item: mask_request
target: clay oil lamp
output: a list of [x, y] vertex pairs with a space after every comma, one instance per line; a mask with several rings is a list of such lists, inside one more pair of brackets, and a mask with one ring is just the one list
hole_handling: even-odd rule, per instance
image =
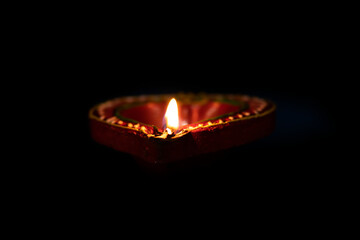
[[269, 135], [275, 128], [275, 111], [276, 107], [272, 102], [256, 97], [250, 97], [246, 95], [232, 94], [180, 94], [131, 96], [118, 98], [94, 106], [89, 113], [91, 134], [95, 141], [119, 151], [127, 153], [150, 164], [159, 164], [175, 162], [227, 149], [251, 142]]

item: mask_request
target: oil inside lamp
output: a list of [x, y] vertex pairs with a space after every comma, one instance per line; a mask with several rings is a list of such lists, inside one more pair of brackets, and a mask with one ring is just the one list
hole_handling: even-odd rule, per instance
[[177, 103], [175, 99], [176, 98], [172, 98], [169, 103], [165, 114], [165, 119], [166, 123], [165, 130], [169, 135], [176, 134], [177, 131], [179, 127], [179, 115]]

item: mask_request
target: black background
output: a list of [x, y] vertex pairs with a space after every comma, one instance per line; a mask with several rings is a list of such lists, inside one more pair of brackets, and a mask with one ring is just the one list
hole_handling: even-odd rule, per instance
[[[354, 130], [358, 124], [350, 124], [350, 120], [355, 119], [356, 108], [345, 110], [352, 103], [350, 91], [356, 85], [348, 83], [347, 69], [355, 66], [343, 53], [355, 54], [347, 34], [356, 32], [350, 23], [355, 21], [356, 14], [349, 14], [334, 3], [309, 4], [293, 3], [253, 3], [254, 6], [204, 3], [200, 5], [179, 3], [175, 5], [133, 2], [137, 6], [102, 6], [88, 2], [80, 6], [65, 4], [19, 4], [4, 15], [3, 49], [11, 54], [4, 56], [2, 94], [11, 93], [4, 101], [3, 119], [11, 120], [11, 124], [3, 124], [4, 130], [10, 130], [11, 138], [2, 137], [15, 148], [2, 147], [12, 152], [3, 155], [4, 172], [4, 191], [5, 209], [11, 213], [6, 222], [17, 229], [12, 232], [67, 234], [67, 229], [76, 230], [82, 235], [100, 230], [102, 236], [108, 232], [100, 228], [102, 223], [117, 231], [116, 235], [124, 235], [123, 230], [132, 229], [131, 235], [138, 233], [175, 236], [191, 228], [204, 234], [219, 231], [221, 238], [232, 230], [239, 236], [249, 227], [252, 235], [259, 233], [283, 235], [292, 230], [292, 234], [308, 234], [305, 230], [318, 230], [318, 234], [332, 233], [340, 227], [327, 224], [350, 218], [336, 217], [337, 212], [347, 212], [346, 186], [352, 182], [342, 175], [355, 176], [347, 173], [354, 158], [348, 156], [355, 141], [350, 138], [340, 138], [338, 132], [356, 136]], [[173, 93], [196, 92], [248, 94], [271, 100], [277, 105], [276, 128], [271, 135], [252, 143], [205, 157], [205, 165], [160, 175], [142, 169], [131, 156], [108, 148], [93, 141], [90, 135], [88, 112], [96, 104], [117, 97], [132, 95]], [[338, 121], [339, 116], [347, 123], [341, 126]], [[10, 104], [13, 113], [4, 109]]]
[[[117, 15], [110, 15], [100, 19], [85, 17], [67, 24], [63, 30], [66, 34], [53, 33], [49, 35], [50, 42], [49, 55], [58, 57], [58, 61], [49, 63], [49, 76], [58, 83], [50, 88], [60, 93], [63, 117], [60, 133], [63, 137], [55, 152], [60, 156], [53, 167], [62, 171], [58, 183], [75, 196], [84, 195], [90, 198], [111, 197], [118, 199], [136, 201], [139, 205], [166, 202], [170, 205], [180, 199], [186, 201], [202, 196], [204, 201], [219, 199], [224, 204], [237, 196], [261, 204], [270, 203], [272, 199], [286, 199], [287, 205], [298, 199], [305, 204], [298, 207], [304, 210], [309, 199], [314, 200], [333, 186], [337, 173], [332, 172], [337, 155], [334, 139], [337, 129], [338, 103], [335, 99], [338, 93], [334, 81], [338, 76], [338, 70], [333, 64], [335, 53], [332, 40], [335, 23], [312, 12], [308, 14], [289, 12], [281, 15], [269, 13], [261, 17], [231, 15], [225, 18], [202, 18], [190, 20], [183, 16], [168, 22], [168, 17], [150, 19], [130, 19]], [[170, 93], [179, 92], [241, 93], [262, 97], [274, 101], [277, 106], [277, 126], [273, 134], [261, 140], [209, 157], [211, 164], [164, 176], [151, 173], [140, 168], [131, 156], [97, 144], [91, 139], [88, 123], [88, 111], [94, 105], [112, 98], [131, 95]], [[57, 25], [63, 26], [61, 21]]]

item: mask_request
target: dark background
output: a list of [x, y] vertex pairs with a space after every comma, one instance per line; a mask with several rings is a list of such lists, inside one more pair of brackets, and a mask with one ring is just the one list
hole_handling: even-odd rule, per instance
[[[15, 7], [4, 19], [4, 40], [9, 40], [2, 46], [11, 56], [5, 56], [4, 72], [11, 76], [4, 77], [2, 92], [11, 94], [4, 102], [4, 107], [19, 98], [22, 102], [14, 108], [15, 114], [4, 111], [4, 119], [19, 120], [19, 134], [13, 132], [13, 125], [3, 125], [12, 132], [10, 141], [16, 147], [2, 161], [14, 165], [14, 169], [2, 168], [5, 174], [4, 185], [12, 191], [4, 194], [15, 206], [7, 205], [12, 218], [25, 223], [31, 230], [46, 233], [50, 228], [35, 219], [40, 218], [50, 226], [60, 228], [52, 233], [60, 233], [69, 228], [91, 234], [99, 228], [99, 221], [117, 225], [118, 235], [123, 234], [124, 226], [132, 225], [132, 234], [151, 232], [138, 225], [142, 223], [156, 233], [165, 233], [170, 227], [177, 228], [167, 236], [177, 235], [190, 226], [204, 234], [219, 229], [222, 238], [232, 228], [240, 235], [244, 222], [253, 227], [252, 233], [277, 231], [283, 234], [288, 230], [296, 229], [293, 233], [298, 234], [309, 228], [320, 233], [333, 232], [319, 226], [334, 221], [334, 205], [342, 207], [349, 204], [339, 204], [338, 199], [346, 196], [334, 190], [343, 188], [341, 163], [353, 158], [344, 155], [350, 153], [352, 138], [340, 138], [337, 133], [347, 125], [353, 128], [356, 124], [338, 125], [338, 115], [347, 121], [354, 118], [356, 107], [349, 112], [344, 108], [350, 101], [349, 92], [355, 85], [346, 83], [345, 58], [341, 53], [354, 51], [348, 44], [346, 32], [357, 32], [344, 28], [349, 25], [341, 21], [357, 22], [345, 11], [347, 18], [339, 14], [338, 6], [308, 4], [292, 3], [254, 3], [255, 6], [235, 6], [205, 3], [200, 6], [180, 4], [170, 6], [151, 2], [148, 7], [143, 3], [133, 6], [102, 7], [97, 3], [48, 6], [31, 4], [32, 9], [23, 4]], [[253, 95], [272, 100], [277, 106], [277, 125], [275, 131], [269, 136], [249, 144], [205, 157], [207, 164], [168, 174], [156, 175], [139, 167], [131, 156], [97, 144], [90, 137], [88, 111], [94, 105], [115, 97], [143, 94], [178, 93], [182, 92], [236, 93]], [[259, 222], [266, 226], [274, 224], [275, 228], [265, 229]], [[80, 228], [81, 224], [91, 226], [91, 230]], [[12, 82], [16, 86], [10, 89], [6, 84]], [[227, 230], [220, 229], [223, 222]], [[356, 136], [352, 129], [349, 134]]]
[[[60, 132], [64, 137], [57, 152], [62, 156], [56, 166], [64, 170], [64, 175], [60, 180], [75, 194], [117, 195], [125, 199], [134, 194], [151, 199], [160, 200], [158, 196], [189, 199], [204, 192], [216, 198], [223, 198], [225, 193], [244, 196], [256, 196], [256, 199], [284, 196], [289, 200], [317, 196], [333, 186], [337, 173], [332, 172], [338, 152], [334, 140], [337, 130], [338, 102], [336, 98], [338, 91], [334, 82], [338, 77], [339, 71], [333, 62], [337, 52], [332, 48], [335, 23], [312, 12], [307, 14], [290, 12], [282, 15], [268, 14], [262, 17], [238, 17], [234, 15], [219, 19], [210, 18], [190, 20], [183, 17], [169, 23], [165, 18], [131, 20], [112, 15], [96, 20], [85, 18], [71, 23], [64, 30], [65, 34], [56, 34], [48, 38], [57, 40], [53, 47], [57, 50], [48, 54], [58, 55], [60, 60], [50, 66], [51, 77], [57, 81], [57, 86], [51, 87], [62, 94], [61, 103], [65, 107], [60, 111], [66, 114], [66, 123]], [[112, 98], [131, 95], [173, 93], [179, 92], [239, 93], [253, 95], [272, 100], [277, 106], [277, 128], [270, 136], [252, 143], [209, 157], [209, 165], [160, 176], [144, 170], [138, 166], [132, 157], [97, 144], [91, 139], [88, 123], [88, 111], [94, 105]]]

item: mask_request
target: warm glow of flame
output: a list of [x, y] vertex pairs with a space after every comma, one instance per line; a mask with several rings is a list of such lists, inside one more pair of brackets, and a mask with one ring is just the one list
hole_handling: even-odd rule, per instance
[[[174, 132], [179, 128], [179, 118], [177, 102], [176, 102], [175, 98], [172, 98], [168, 105], [165, 115], [166, 123], [166, 129], [168, 133]], [[169, 131], [170, 129], [170, 132]]]

